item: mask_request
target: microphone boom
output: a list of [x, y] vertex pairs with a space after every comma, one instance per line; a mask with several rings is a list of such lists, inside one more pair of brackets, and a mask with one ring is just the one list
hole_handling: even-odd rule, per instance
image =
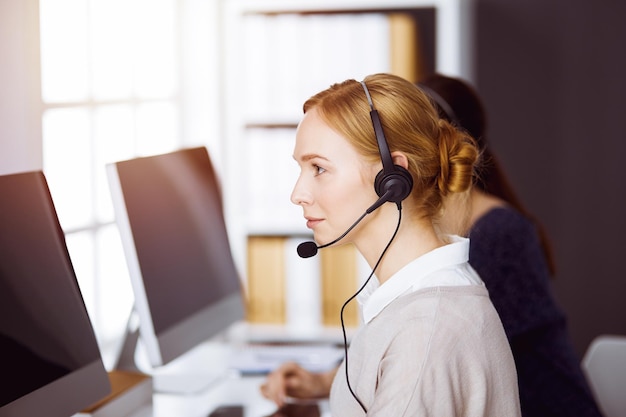
[[319, 246], [313, 241], [304, 242], [298, 245], [297, 250], [298, 255], [302, 258], [308, 258], [317, 254], [318, 250], [334, 244], [342, 239], [357, 225], [361, 222], [364, 217], [380, 207], [383, 203], [387, 202], [392, 193], [391, 191], [387, 191], [354, 222], [341, 236], [330, 242]]

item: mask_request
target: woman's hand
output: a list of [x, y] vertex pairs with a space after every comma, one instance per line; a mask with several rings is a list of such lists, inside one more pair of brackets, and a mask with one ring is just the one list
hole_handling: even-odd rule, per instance
[[261, 392], [263, 396], [274, 402], [281, 408], [285, 403], [285, 399], [288, 397], [303, 399], [311, 399], [328, 397], [336, 369], [331, 370], [323, 373], [315, 373], [308, 371], [297, 364], [293, 362], [287, 362], [269, 374], [266, 381], [261, 386]]

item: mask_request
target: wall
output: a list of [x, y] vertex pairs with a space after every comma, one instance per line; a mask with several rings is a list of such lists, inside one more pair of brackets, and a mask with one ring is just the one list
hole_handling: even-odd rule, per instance
[[[626, 148], [623, 120], [626, 113], [626, 56], [623, 52], [626, 28], [621, 20], [626, 14], [626, 3], [619, 0], [599, 0], [592, 2], [576, 2], [568, 0], [474, 0], [476, 4], [476, 84], [486, 100], [491, 121], [490, 140], [508, 169], [511, 179], [530, 209], [544, 222], [553, 240], [559, 271], [554, 284], [557, 298], [569, 317], [572, 336], [581, 356], [593, 337], [602, 333], [626, 333], [626, 283], [620, 259], [626, 254], [624, 208], [626, 204], [625, 168], [622, 161]], [[31, 0], [1, 0], [0, 5], [0, 135], [0, 174], [41, 168], [40, 122], [33, 98], [38, 96], [38, 62], [36, 44], [38, 30], [33, 24], [37, 1]]]
[[38, 20], [37, 0], [1, 0], [0, 5], [0, 56], [2, 60], [0, 67], [0, 175], [15, 172], [42, 169], [41, 150], [41, 127], [39, 105], [39, 73], [38, 42], [39, 32], [37, 24]]
[[626, 253], [625, 233], [626, 177], [623, 159], [626, 154], [626, 138], [623, 122], [626, 111], [626, 56], [624, 52], [626, 3], [619, 0], [602, 0], [591, 2], [528, 0], [476, 0], [476, 83], [486, 102], [490, 118], [490, 140], [506, 167], [512, 181], [530, 210], [545, 224], [554, 246], [558, 270], [554, 286], [558, 301], [568, 315], [571, 335], [581, 357], [595, 335], [605, 333], [626, 334], [626, 280], [622, 259]]

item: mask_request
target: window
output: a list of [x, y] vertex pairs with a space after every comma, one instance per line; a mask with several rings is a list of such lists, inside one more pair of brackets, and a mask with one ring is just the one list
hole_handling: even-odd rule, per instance
[[107, 163], [139, 156], [168, 152], [181, 147], [199, 144], [207, 145], [215, 154], [219, 152], [219, 124], [210, 117], [219, 100], [216, 93], [217, 62], [217, 35], [211, 32], [211, 19], [216, 19], [214, 6], [197, 4], [193, 1], [156, 0], [40, 0], [42, 102], [43, 166], [88, 310], [103, 352], [112, 349], [119, 340], [132, 306], [133, 297], [123, 252], [114, 220], [105, 168]]

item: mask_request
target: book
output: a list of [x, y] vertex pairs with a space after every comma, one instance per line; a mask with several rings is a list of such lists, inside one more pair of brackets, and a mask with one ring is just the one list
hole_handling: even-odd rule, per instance
[[410, 14], [404, 13], [391, 13], [388, 17], [389, 21], [390, 37], [389, 41], [391, 68], [391, 72], [412, 82], [415, 82], [423, 76], [424, 68], [421, 46], [419, 40], [419, 32], [416, 20]]
[[[299, 329], [306, 334], [314, 331], [322, 326], [335, 327], [341, 325], [340, 312], [343, 305], [357, 290], [361, 275], [365, 275], [365, 270], [361, 266], [361, 258], [353, 244], [324, 248], [314, 259], [299, 259], [296, 254], [296, 247], [303, 239], [280, 236], [248, 236], [248, 298], [247, 319], [248, 323], [285, 324], [292, 329]], [[349, 304], [344, 311], [344, 323], [350, 327], [356, 327], [360, 321], [356, 301]]]
[[141, 407], [152, 403], [153, 388], [152, 379], [149, 375], [137, 372], [121, 370], [113, 370], [108, 372], [111, 388], [111, 393], [105, 397], [75, 415], [79, 417], [122, 417], [130, 414]]
[[[321, 262], [322, 296], [322, 310], [323, 324], [327, 326], [337, 326], [341, 324], [340, 315], [343, 304], [357, 291], [357, 285], [359, 281], [358, 273], [359, 273], [357, 254], [356, 248], [353, 245], [349, 244], [335, 247], [329, 247], [320, 252]], [[358, 325], [359, 321], [358, 306], [354, 299], [353, 302], [349, 303], [344, 310], [344, 325], [353, 327]]]
[[248, 236], [247, 286], [248, 296], [247, 320], [252, 323], [286, 323], [285, 295], [285, 258], [284, 247], [286, 238], [278, 236]]

